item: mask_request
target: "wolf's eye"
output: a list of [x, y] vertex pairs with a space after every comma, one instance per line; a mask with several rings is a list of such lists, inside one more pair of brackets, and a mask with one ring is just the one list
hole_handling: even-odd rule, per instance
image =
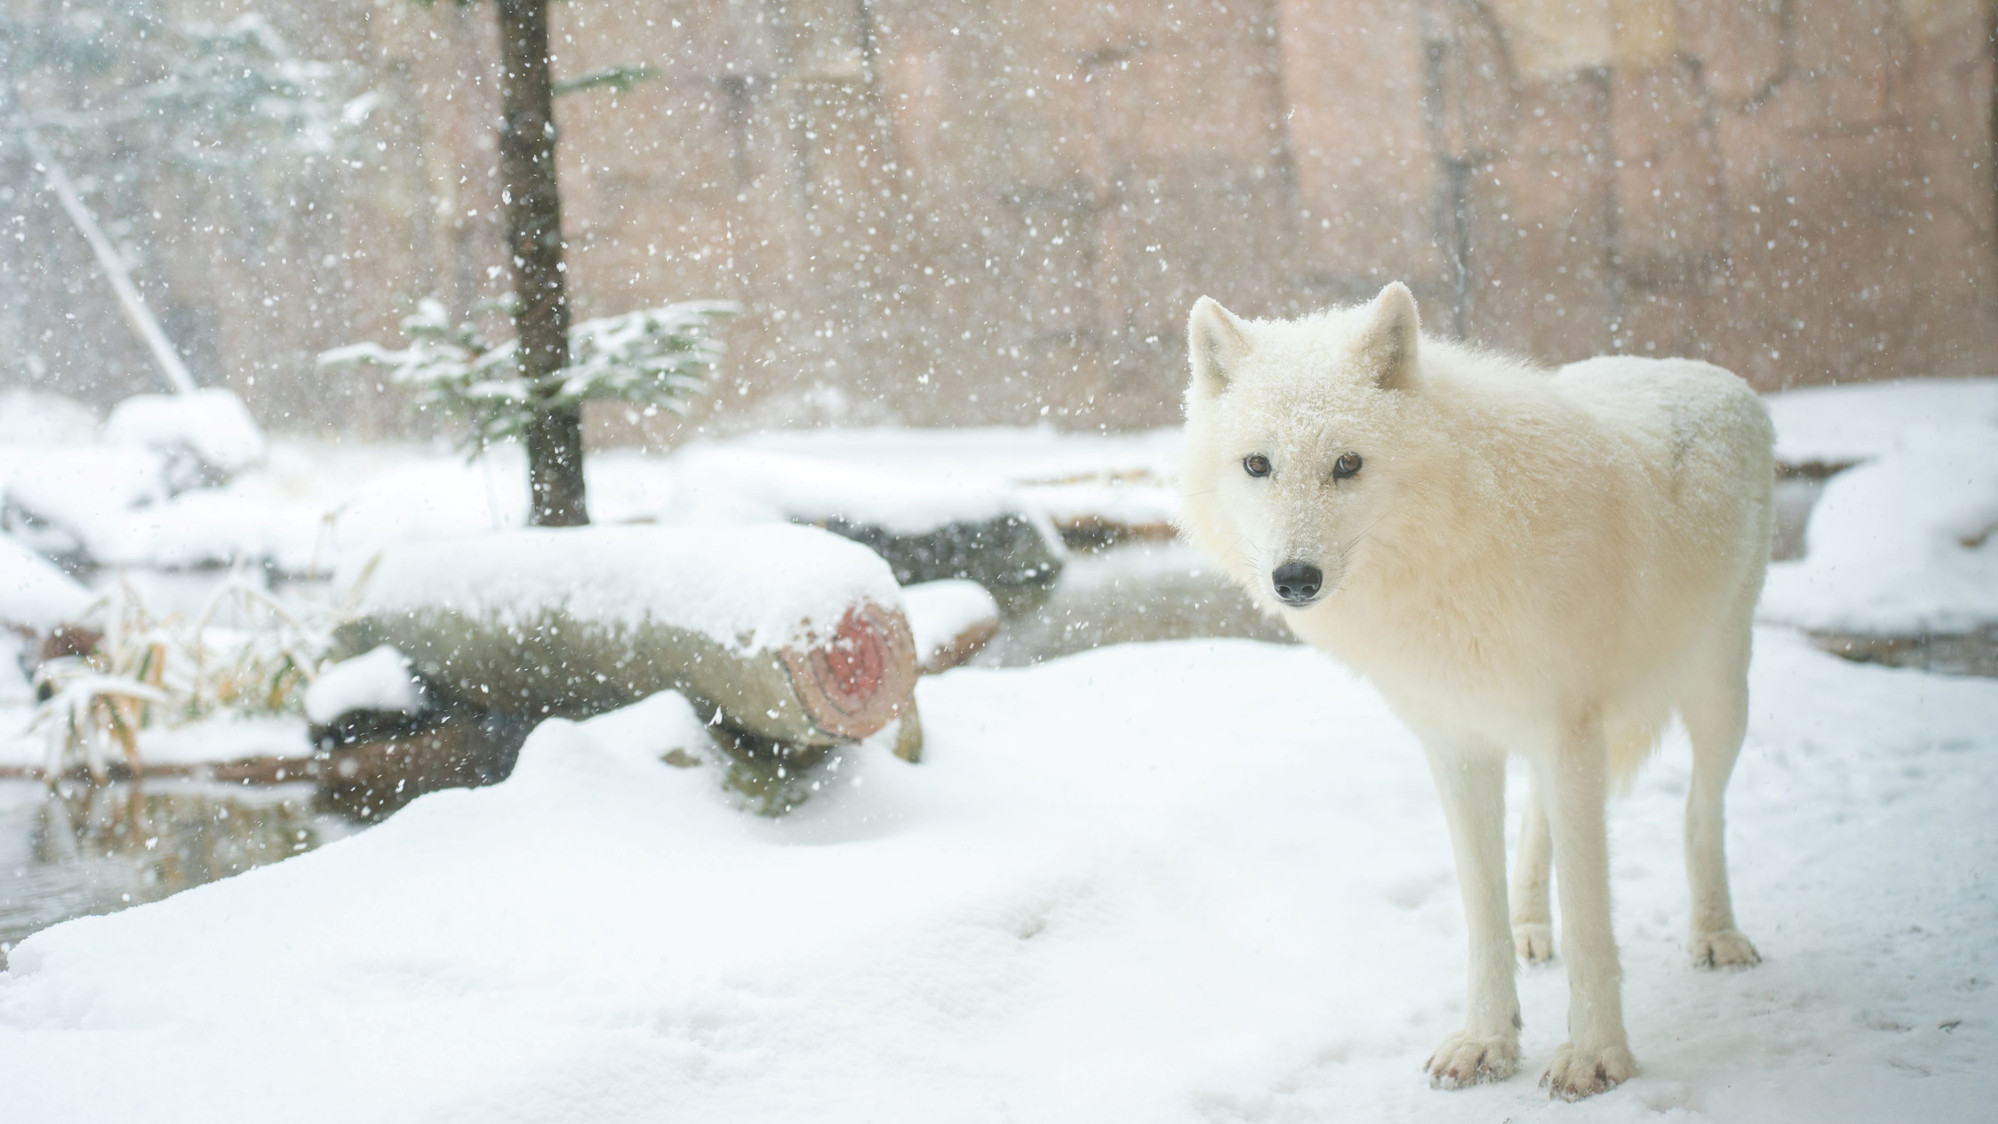
[[1355, 476], [1360, 470], [1362, 466], [1362, 459], [1357, 453], [1347, 452], [1338, 458], [1333, 469], [1333, 475], [1335, 479], [1343, 479]]
[[1244, 459], [1243, 466], [1246, 472], [1253, 477], [1266, 477], [1272, 472], [1272, 465], [1268, 458], [1261, 454], [1251, 454]]

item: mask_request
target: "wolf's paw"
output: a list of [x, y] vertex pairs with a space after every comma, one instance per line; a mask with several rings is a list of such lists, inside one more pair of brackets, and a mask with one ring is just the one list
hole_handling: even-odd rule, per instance
[[1550, 923], [1515, 923], [1512, 928], [1517, 955], [1529, 964], [1541, 964], [1551, 961], [1554, 956], [1553, 930]]
[[1637, 1067], [1627, 1048], [1623, 1046], [1611, 1046], [1596, 1050], [1579, 1049], [1571, 1043], [1560, 1047], [1540, 1082], [1541, 1086], [1549, 1089], [1551, 1096], [1573, 1101], [1601, 1093], [1620, 1084], [1635, 1074]]
[[1710, 968], [1737, 966], [1745, 967], [1758, 964], [1761, 958], [1750, 940], [1738, 930], [1728, 929], [1694, 934], [1690, 944], [1691, 956], [1695, 967]]
[[1505, 1080], [1515, 1071], [1519, 1055], [1517, 1032], [1481, 1037], [1461, 1031], [1447, 1037], [1425, 1064], [1433, 1088], [1455, 1089], [1485, 1082]]

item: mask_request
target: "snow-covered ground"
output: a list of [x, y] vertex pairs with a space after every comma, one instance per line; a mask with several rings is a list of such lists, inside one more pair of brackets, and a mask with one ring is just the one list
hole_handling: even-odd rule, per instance
[[[1998, 379], [1922, 380], [1802, 390], [1769, 396], [1781, 462], [1795, 466], [1845, 469], [1830, 480], [1806, 531], [1806, 557], [1773, 568], [1762, 618], [1819, 630], [1884, 635], [1969, 631], [1998, 618]], [[474, 464], [443, 450], [276, 438], [262, 463], [224, 486], [167, 493], [168, 468], [134, 439], [96, 445], [38, 444], [10, 432], [0, 442], [0, 493], [31, 510], [51, 512], [92, 555], [117, 567], [182, 567], [265, 561], [289, 575], [324, 574], [356, 566], [388, 544], [517, 526], [525, 506], [525, 468], [518, 450], [502, 447]], [[837, 515], [905, 530], [1023, 510], [1072, 527], [1105, 522], [1159, 534], [1175, 515], [1176, 430], [1117, 435], [1064, 434], [1042, 429], [870, 430], [793, 432], [694, 443], [668, 457], [611, 449], [589, 460], [591, 507], [598, 522], [717, 523]], [[64, 534], [43, 530], [35, 546], [60, 551]]]
[[[80, 546], [111, 566], [187, 567], [268, 561], [286, 574], [323, 574], [361, 562], [384, 545], [519, 526], [527, 505], [525, 459], [516, 447], [499, 447], [473, 463], [449, 450], [275, 436], [264, 463], [222, 486], [166, 494], [165, 466], [146, 451], [126, 445], [8, 441], [0, 433], [0, 496], [66, 527], [69, 532], [43, 531], [36, 545], [59, 553]], [[954, 519], [981, 520], [1024, 506], [1058, 518], [1096, 515], [1139, 524], [1163, 524], [1176, 508], [1170, 481], [1178, 433], [1165, 430], [1133, 435], [1077, 435], [1037, 429], [934, 431], [884, 429], [793, 433], [693, 444], [668, 457], [615, 449], [592, 455], [587, 466], [592, 517], [598, 522], [740, 522], [842, 514], [860, 522], [883, 521], [918, 529]]]
[[1998, 1094], [1998, 894], [1988, 871], [1998, 837], [1998, 683], [1848, 665], [1778, 631], [1759, 634], [1751, 738], [1732, 792], [1730, 838], [1740, 915], [1767, 959], [1752, 971], [1698, 972], [1686, 963], [1678, 826], [1688, 750], [1675, 738], [1614, 813], [1615, 880], [1633, 1046], [1646, 1070], [1626, 1086], [1578, 1106], [1550, 1104], [1533, 1080], [1561, 1038], [1566, 985], [1559, 970], [1524, 972], [1526, 1071], [1502, 1084], [1449, 1093], [1427, 1089], [1419, 1064], [1460, 1016], [1464, 934], [1445, 835], [1419, 751], [1372, 692], [1311, 651], [1235, 640], [1123, 646], [1020, 670], [961, 669], [921, 683], [929, 751], [914, 767], [871, 745], [846, 754], [802, 809], [779, 821], [742, 815], [723, 794], [715, 767], [671, 769], [655, 756], [702, 736], [675, 696], [586, 723], [544, 725], [504, 785], [424, 797], [379, 828], [302, 857], [120, 914], [57, 925], [20, 945], [0, 983], [0, 1084], [19, 1120], [1064, 1121], [1643, 1119], [1789, 1120], [1982, 1119]]
[[[1766, 959], [1751, 971], [1697, 972], [1686, 963], [1679, 829], [1688, 751], [1676, 733], [1611, 818], [1631, 1043], [1645, 1071], [1626, 1086], [1576, 1106], [1550, 1104], [1533, 1081], [1563, 1037], [1566, 981], [1558, 969], [1522, 972], [1526, 1057], [1512, 1081], [1447, 1094], [1426, 1088], [1420, 1062], [1461, 1017], [1464, 936], [1449, 848], [1420, 752], [1372, 691], [1308, 649], [1238, 640], [1122, 645], [1018, 669], [962, 668], [919, 683], [925, 760], [910, 767], [876, 744], [839, 752], [816, 776], [812, 798], [781, 820], [748, 815], [729, 792], [694, 713], [673, 694], [583, 724], [545, 724], [505, 784], [423, 797], [381, 826], [312, 853], [126, 912], [57, 924], [16, 947], [0, 987], [0, 1120], [209, 1119], [851, 1121], [1784, 1120], [1985, 1119], [1998, 1095], [1998, 887], [1998, 682], [1846, 664], [1781, 627], [1758, 632], [1751, 735], [1731, 792], [1729, 840], [1739, 915]], [[1786, 461], [1836, 466], [1798, 562], [1773, 566], [1763, 618], [1817, 629], [1950, 629], [1997, 621], [1998, 381], [1808, 391], [1771, 398]], [[199, 495], [286, 569], [327, 571], [388, 543], [515, 524], [525, 472], [508, 453], [471, 466], [441, 454], [277, 440], [264, 469], [139, 511], [161, 543], [201, 543], [200, 519], [172, 507]], [[1044, 433], [866, 431], [746, 439], [685, 460], [741, 466], [763, 504], [786, 471], [876, 480], [876, 499], [987, 511], [1003, 499], [1144, 523], [1170, 519], [1173, 433], [1091, 438]], [[1203, 575], [1180, 547], [1078, 558], [1049, 615], [1139, 595], [1198, 602]], [[695, 518], [729, 506], [681, 486], [674, 459], [615, 453], [592, 458], [592, 503], [599, 520]], [[280, 721], [147, 734], [146, 758], [193, 759], [303, 742], [301, 723]], [[131, 516], [83, 506], [106, 543], [139, 543]], [[0, 488], [26, 479], [27, 460], [0, 458]]]

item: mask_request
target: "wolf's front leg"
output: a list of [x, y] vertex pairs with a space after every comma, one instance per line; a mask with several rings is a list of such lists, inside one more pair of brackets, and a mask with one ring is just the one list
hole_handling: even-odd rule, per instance
[[1570, 990], [1569, 1041], [1559, 1049], [1541, 1082], [1556, 1096], [1573, 1101], [1612, 1088], [1636, 1073], [1622, 1020], [1620, 963], [1611, 925], [1605, 809], [1606, 754], [1600, 720], [1591, 715], [1575, 724], [1553, 758], [1535, 761], [1535, 781], [1549, 819], [1565, 943]]
[[1433, 1085], [1449, 1089], [1511, 1076], [1519, 1056], [1519, 1009], [1514, 982], [1514, 947], [1508, 918], [1504, 850], [1504, 757], [1496, 752], [1431, 749], [1427, 755], [1450, 830], [1469, 937], [1469, 974], [1464, 1029], [1446, 1038], [1425, 1064]]

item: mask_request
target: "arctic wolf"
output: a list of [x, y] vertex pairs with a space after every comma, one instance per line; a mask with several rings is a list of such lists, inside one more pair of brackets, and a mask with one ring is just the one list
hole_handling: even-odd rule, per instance
[[[1300, 636], [1368, 677], [1423, 743], [1451, 833], [1471, 948], [1465, 1024], [1426, 1063], [1433, 1083], [1447, 1088], [1509, 1077], [1518, 1061], [1521, 1023], [1513, 978], [1515, 952], [1533, 962], [1553, 956], [1548, 874], [1556, 866], [1570, 985], [1569, 1036], [1542, 1078], [1554, 1095], [1574, 1099], [1610, 1088], [1635, 1073], [1622, 1019], [1618, 954], [1612, 935], [1604, 815], [1605, 793], [1637, 769], [1676, 710], [1690, 735], [1694, 757], [1684, 834], [1692, 902], [1689, 952], [1699, 966], [1752, 965], [1759, 955], [1734, 922], [1723, 852], [1723, 794], [1745, 733], [1752, 610], [1762, 585], [1770, 537], [1773, 432], [1764, 407], [1740, 378], [1700, 361], [1602, 357], [1551, 371], [1421, 334], [1412, 294], [1396, 282], [1370, 303], [1289, 322], [1242, 321], [1206, 297], [1191, 309], [1182, 531]], [[1524, 757], [1532, 773], [1509, 914], [1503, 835], [1505, 755]]]

